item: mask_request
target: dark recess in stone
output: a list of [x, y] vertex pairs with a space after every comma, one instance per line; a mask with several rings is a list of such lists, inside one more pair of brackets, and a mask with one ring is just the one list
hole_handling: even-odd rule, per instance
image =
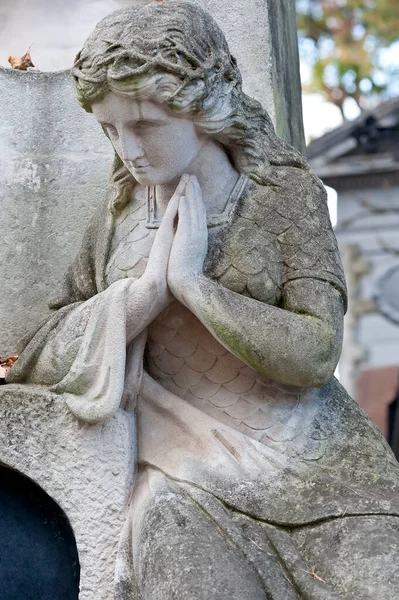
[[80, 567], [75, 539], [69, 522], [62, 510], [44, 491], [28, 478], [6, 467], [0, 467], [0, 600], [78, 600]]

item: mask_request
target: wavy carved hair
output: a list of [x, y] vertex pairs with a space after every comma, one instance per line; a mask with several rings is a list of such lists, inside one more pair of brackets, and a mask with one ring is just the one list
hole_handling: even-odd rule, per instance
[[[242, 79], [235, 58], [231, 55], [223, 33], [210, 15], [198, 7], [185, 2], [156, 3], [117, 10], [101, 21], [87, 40], [75, 60], [72, 71], [78, 101], [89, 113], [93, 102], [102, 99], [109, 90], [133, 98], [150, 99], [164, 104], [178, 116], [191, 119], [200, 131], [211, 136], [224, 146], [238, 171], [247, 174], [261, 185], [273, 185], [272, 167], [288, 165], [308, 170], [308, 166], [301, 154], [276, 135], [270, 117], [260, 103], [245, 94], [242, 90]], [[116, 154], [111, 176], [114, 191], [112, 204], [115, 210], [120, 210], [130, 200], [136, 181]]]

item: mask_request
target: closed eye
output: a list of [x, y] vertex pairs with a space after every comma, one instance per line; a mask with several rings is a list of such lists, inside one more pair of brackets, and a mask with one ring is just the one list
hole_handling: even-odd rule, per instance
[[144, 130], [148, 128], [155, 127], [163, 126], [165, 124], [163, 121], [159, 120], [140, 120], [133, 123], [132, 122], [132, 127], [136, 130]]

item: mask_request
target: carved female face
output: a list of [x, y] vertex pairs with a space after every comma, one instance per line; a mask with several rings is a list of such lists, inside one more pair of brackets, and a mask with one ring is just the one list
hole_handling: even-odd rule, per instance
[[205, 136], [200, 134], [190, 120], [176, 117], [167, 107], [149, 100], [133, 99], [110, 91], [104, 98], [92, 104], [92, 111], [98, 121], [105, 129], [117, 153], [127, 168], [138, 182], [144, 186], [165, 184], [173, 181], [189, 170], [190, 165], [198, 154], [205, 140]]

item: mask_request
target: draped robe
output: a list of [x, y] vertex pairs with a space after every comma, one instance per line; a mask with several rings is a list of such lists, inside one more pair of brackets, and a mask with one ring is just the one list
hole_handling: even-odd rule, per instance
[[[86, 233], [81, 250], [68, 271], [58, 297], [51, 303], [55, 314], [26, 341], [23, 352], [7, 378], [10, 383], [41, 383], [62, 396], [76, 417], [94, 423], [111, 418], [119, 410], [135, 411], [138, 423], [138, 472], [130, 515], [121, 538], [117, 598], [172, 599], [176, 584], [183, 598], [270, 598], [281, 600], [303, 597], [308, 599], [395, 598], [399, 592], [399, 579], [392, 574], [398, 550], [398, 465], [379, 431], [335, 379], [321, 388], [298, 388], [266, 379], [217, 342], [189, 310], [175, 301], [126, 348], [126, 306], [130, 281], [142, 276], [156, 231], [150, 222], [147, 196], [138, 194], [119, 212], [106, 200], [100, 207]], [[346, 306], [345, 282], [334, 235], [330, 227], [325, 197], [312, 174], [289, 166], [275, 169], [276, 186], [261, 186], [245, 179], [219, 215], [209, 215], [209, 249], [204, 273], [231, 291], [271, 305], [281, 306], [285, 283], [310, 277], [334, 286]], [[214, 565], [221, 588], [207, 588], [206, 570]], [[376, 532], [371, 545], [369, 532]]]

